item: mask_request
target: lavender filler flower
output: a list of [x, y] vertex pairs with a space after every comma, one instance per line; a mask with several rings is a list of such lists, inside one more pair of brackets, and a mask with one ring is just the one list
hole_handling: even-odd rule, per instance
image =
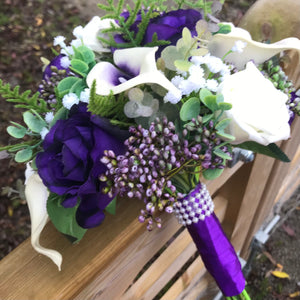
[[[101, 176], [100, 180], [108, 183], [103, 191], [111, 196], [117, 193], [122, 196], [126, 195], [130, 198], [136, 197], [144, 201], [146, 209], [141, 211], [139, 218], [140, 222], [148, 221], [147, 229], [152, 230], [154, 221], [159, 228], [162, 222], [153, 216], [157, 208], [160, 211], [164, 210], [168, 213], [173, 213], [173, 205], [178, 199], [182, 199], [185, 193], [189, 192], [193, 183], [194, 172], [198, 167], [198, 171], [207, 169], [224, 168], [224, 160], [213, 153], [214, 148], [221, 144], [221, 140], [216, 135], [213, 121], [208, 122], [208, 126], [203, 126], [202, 118], [200, 115], [197, 120], [193, 119], [185, 128], [180, 137], [176, 132], [175, 124], [163, 117], [163, 120], [157, 119], [151, 123], [149, 129], [145, 129], [140, 125], [136, 128], [131, 126], [130, 131], [131, 135], [125, 142], [128, 151], [123, 155], [116, 156], [113, 151], [104, 151], [105, 155], [101, 160], [107, 167], [106, 173]], [[228, 147], [222, 146], [220, 149], [230, 155]], [[187, 174], [192, 175], [188, 178], [185, 178]]]

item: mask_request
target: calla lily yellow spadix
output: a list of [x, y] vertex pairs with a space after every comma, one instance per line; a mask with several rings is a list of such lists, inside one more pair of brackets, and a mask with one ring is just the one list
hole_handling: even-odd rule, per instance
[[300, 56], [300, 40], [296, 38], [287, 38], [272, 44], [267, 44], [254, 41], [248, 31], [244, 30], [245, 29], [235, 27], [232, 23], [228, 23], [231, 27], [231, 32], [227, 34], [218, 34], [214, 35], [212, 39], [208, 45], [209, 52], [213, 55], [221, 58], [225, 56], [232, 48], [237, 41], [242, 41], [246, 43], [243, 53], [233, 52], [226, 56], [225, 61], [232, 63], [236, 66], [239, 70], [244, 68], [247, 62], [253, 60], [257, 64], [263, 63], [267, 60], [283, 51], [289, 50], [293, 50], [297, 51]]
[[61, 269], [62, 259], [62, 255], [58, 252], [54, 250], [45, 248], [41, 246], [39, 241], [41, 233], [43, 229], [48, 221], [48, 216], [46, 208], [46, 205], [49, 194], [48, 190], [43, 184], [41, 179], [37, 173], [32, 171], [29, 165], [27, 165], [25, 187], [25, 194], [30, 214], [31, 222], [31, 243], [34, 249], [38, 252], [50, 258], [57, 266], [60, 271]]
[[95, 79], [96, 83], [96, 93], [100, 95], [107, 95], [112, 91], [113, 94], [118, 94], [136, 86], [142, 84], [157, 84], [176, 95], [181, 95], [181, 92], [166, 78], [162, 72], [157, 69], [156, 65], [155, 54], [159, 47], [146, 48], [148, 47], [139, 47], [135, 48], [116, 50], [113, 56], [115, 66], [107, 62], [100, 62], [94, 66], [88, 75], [86, 81], [88, 86], [91, 87]]

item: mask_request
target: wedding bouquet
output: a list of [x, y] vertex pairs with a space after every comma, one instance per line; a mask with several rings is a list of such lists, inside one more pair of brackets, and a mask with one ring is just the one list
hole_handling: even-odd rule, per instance
[[87, 229], [100, 225], [107, 211], [114, 213], [117, 199], [139, 198], [146, 205], [137, 218], [151, 231], [154, 226], [163, 227], [163, 222], [156, 212], [174, 213], [181, 224], [187, 227], [208, 270], [213, 276], [227, 299], [249, 299], [239, 261], [214, 212], [214, 204], [201, 178], [212, 180], [221, 175], [235, 147], [246, 149], [285, 161], [289, 160], [274, 143], [290, 138], [290, 125], [295, 115], [299, 115], [299, 94], [280, 67], [281, 51], [293, 49], [300, 52], [300, 41], [294, 37], [272, 44], [264, 44], [253, 41], [247, 31], [219, 21], [212, 15], [223, 6], [220, 2], [199, 1], [195, 3], [183, 0], [174, 1], [176, 8], [167, 9], [163, 1], [137, 0], [133, 9], [119, 1], [116, 7], [112, 0], [107, 0], [107, 4], [98, 6], [107, 12], [104, 18], [94, 17], [85, 27], [77, 26], [73, 32], [75, 38], [68, 46], [63, 35], [54, 38], [54, 59], [46, 62], [39, 90], [33, 95], [28, 91], [21, 93], [0, 81], [0, 92], [5, 99], [26, 110], [23, 114], [24, 125], [13, 123], [6, 129], [10, 135], [22, 141], [0, 148], [12, 154], [17, 162], [27, 163], [25, 191], [32, 222], [32, 246], [39, 252], [51, 258], [61, 268], [62, 257], [57, 251], [43, 248], [39, 243], [39, 236], [49, 217], [57, 229], [77, 242], [83, 237]]

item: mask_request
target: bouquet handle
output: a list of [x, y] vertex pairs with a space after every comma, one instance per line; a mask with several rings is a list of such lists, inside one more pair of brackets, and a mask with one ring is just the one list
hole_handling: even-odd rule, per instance
[[180, 223], [186, 226], [195, 244], [207, 270], [212, 275], [226, 299], [239, 299], [236, 297], [240, 296], [244, 299], [250, 299], [245, 289], [245, 279], [242, 272], [241, 265], [233, 247], [224, 232], [218, 219], [213, 211], [214, 207], [213, 202], [205, 185], [201, 183], [181, 200], [175, 204], [175, 213]]

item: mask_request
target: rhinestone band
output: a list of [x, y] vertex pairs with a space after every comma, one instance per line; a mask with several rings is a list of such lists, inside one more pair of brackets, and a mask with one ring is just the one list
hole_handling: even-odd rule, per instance
[[181, 200], [175, 203], [174, 204], [174, 208], [175, 214], [180, 224], [185, 226], [190, 225], [193, 223], [198, 223], [198, 221], [202, 221], [213, 213], [214, 209], [214, 204], [208, 191], [205, 185], [201, 183], [192, 191]]

